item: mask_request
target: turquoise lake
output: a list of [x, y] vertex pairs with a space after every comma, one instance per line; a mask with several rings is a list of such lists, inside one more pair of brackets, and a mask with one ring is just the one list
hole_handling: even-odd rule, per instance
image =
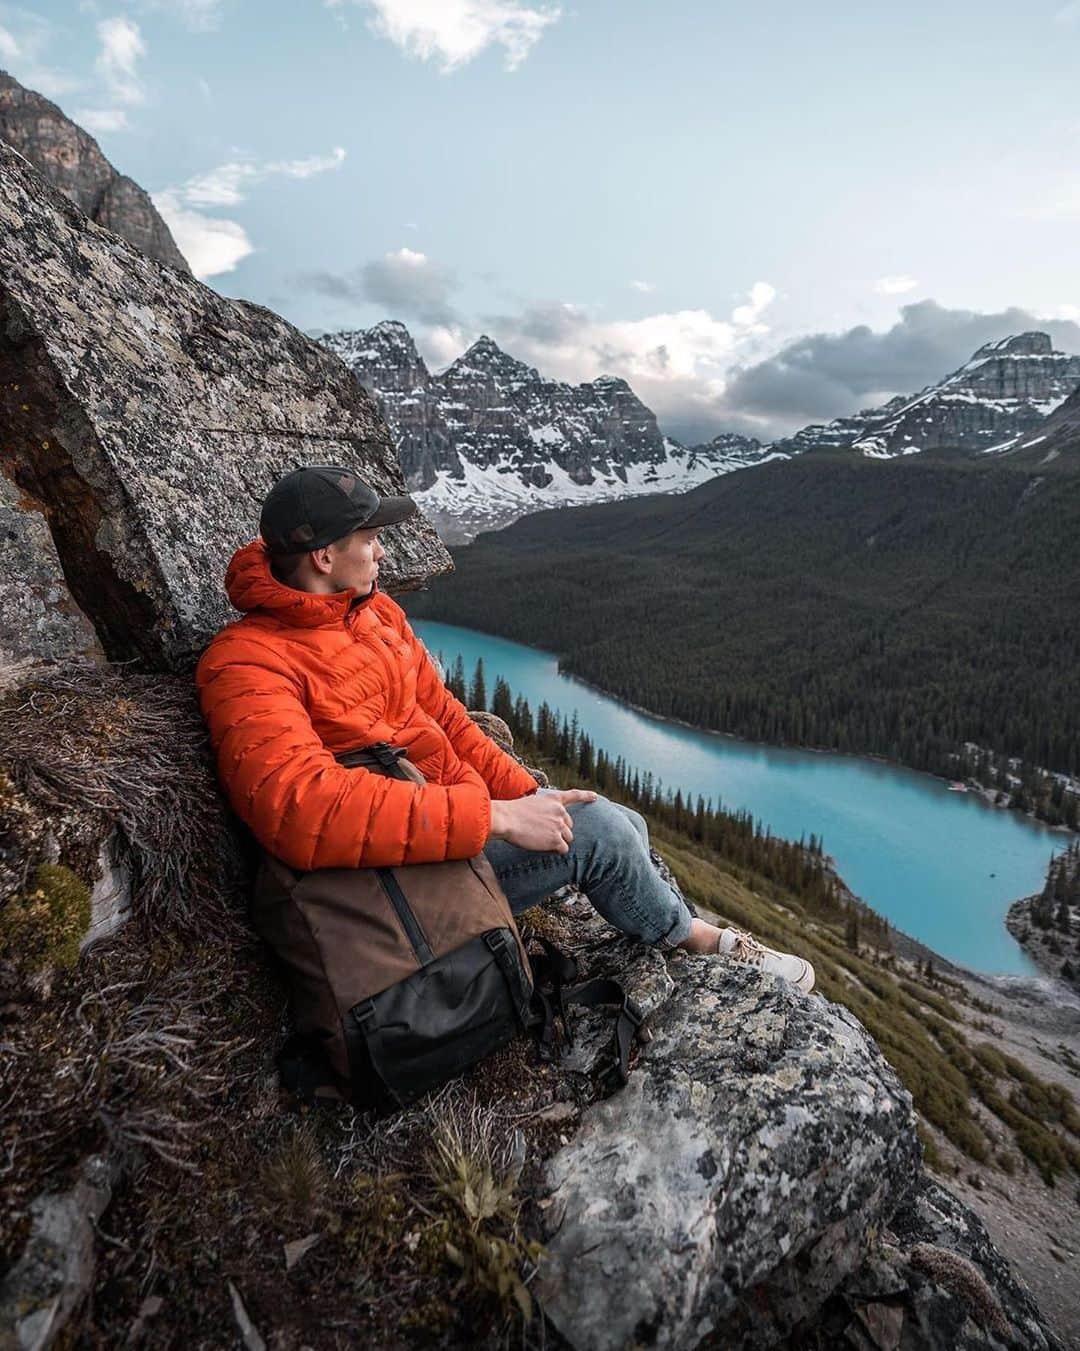
[[489, 695], [499, 674], [536, 709], [542, 700], [569, 717], [576, 711], [582, 729], [612, 756], [621, 754], [632, 768], [651, 772], [667, 786], [747, 810], [775, 833], [795, 840], [812, 832], [820, 836], [848, 886], [897, 927], [952, 960], [983, 973], [1036, 974], [1037, 969], [1006, 931], [1003, 920], [1010, 901], [1040, 890], [1051, 854], [1063, 848], [1068, 837], [1009, 811], [992, 808], [973, 795], [952, 792], [934, 777], [860, 757], [780, 749], [684, 727], [640, 713], [558, 671], [555, 655], [471, 630], [432, 621], [415, 621], [414, 630], [447, 668], [461, 655], [470, 678], [478, 656], [483, 658]]

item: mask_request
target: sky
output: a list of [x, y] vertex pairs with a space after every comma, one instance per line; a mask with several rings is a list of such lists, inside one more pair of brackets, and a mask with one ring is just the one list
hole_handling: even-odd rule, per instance
[[0, 67], [52, 99], [96, 137], [108, 158], [150, 192], [199, 278], [226, 295], [261, 302], [310, 333], [403, 320], [432, 368], [442, 368], [483, 332], [548, 376], [580, 382], [605, 372], [626, 377], [672, 436], [698, 442], [728, 429], [767, 438], [914, 391], [963, 363], [982, 342], [1038, 326], [1062, 349], [1080, 353], [1080, 0], [909, 0], [905, 6], [788, 0], [286, 0], [38, 0], [31, 6], [0, 2]]

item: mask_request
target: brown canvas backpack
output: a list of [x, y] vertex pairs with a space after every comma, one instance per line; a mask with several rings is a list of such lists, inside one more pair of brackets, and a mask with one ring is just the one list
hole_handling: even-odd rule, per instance
[[[560, 1015], [569, 1039], [566, 1005], [619, 1003], [614, 1074], [625, 1083], [630, 1044], [642, 1020], [616, 981], [594, 980], [566, 988], [576, 977], [576, 964], [545, 943], [545, 954], [530, 963], [506, 898], [486, 857], [388, 868], [332, 868], [299, 873], [264, 851], [252, 899], [251, 922], [284, 962], [295, 1029], [278, 1060], [284, 1086], [308, 1100], [342, 1099], [359, 1106], [401, 1106], [450, 1079], [531, 1026], [539, 1033], [542, 1056], [551, 1057], [555, 1044], [554, 1017]], [[337, 756], [343, 766], [426, 782], [405, 751], [383, 742]]]

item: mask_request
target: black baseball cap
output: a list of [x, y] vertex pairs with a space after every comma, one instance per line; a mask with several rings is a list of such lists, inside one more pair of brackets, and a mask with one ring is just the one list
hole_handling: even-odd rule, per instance
[[271, 553], [298, 554], [320, 548], [345, 536], [357, 529], [397, 524], [417, 512], [417, 503], [409, 496], [381, 496], [349, 467], [334, 465], [313, 465], [292, 471], [277, 481], [264, 500], [260, 520], [260, 534]]

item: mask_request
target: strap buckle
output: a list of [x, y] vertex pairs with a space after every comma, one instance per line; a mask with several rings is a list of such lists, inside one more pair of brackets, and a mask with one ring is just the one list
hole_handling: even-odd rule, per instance
[[375, 1016], [376, 1011], [374, 1001], [369, 998], [353, 1007], [350, 1011], [351, 1016], [362, 1029], [364, 1024]]

